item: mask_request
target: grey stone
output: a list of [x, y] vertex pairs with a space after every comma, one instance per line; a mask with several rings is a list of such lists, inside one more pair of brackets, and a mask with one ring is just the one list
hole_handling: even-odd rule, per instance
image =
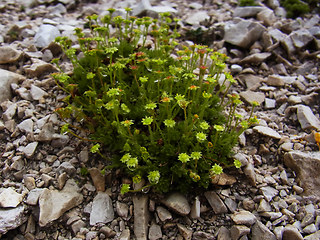
[[239, 239], [241, 237], [250, 233], [250, 228], [244, 225], [233, 225], [230, 230], [231, 235], [231, 239], [233, 240], [234, 239]]
[[265, 53], [255, 53], [250, 55], [246, 57], [240, 61], [240, 64], [259, 64], [266, 61], [272, 54], [267, 52]]
[[15, 208], [1, 209], [0, 210], [0, 234], [3, 234], [10, 230], [15, 229], [20, 226], [25, 222], [27, 221], [27, 218], [24, 213], [25, 209], [24, 205], [21, 205]]
[[1, 193], [0, 194], [0, 206], [4, 208], [17, 207], [21, 202], [23, 198], [23, 195], [16, 192], [16, 191], [9, 187], [9, 188], [2, 189]]
[[33, 127], [34, 125], [32, 119], [27, 119], [23, 121], [17, 125], [18, 129], [23, 132], [29, 134], [27, 133], [32, 133], [33, 131]]
[[245, 18], [248, 17], [254, 17], [260, 12], [266, 8], [259, 6], [245, 6], [243, 7], [239, 7], [235, 8], [233, 15], [235, 17]]
[[193, 219], [197, 219], [200, 218], [200, 210], [201, 204], [198, 197], [196, 197], [191, 207], [190, 217]]
[[116, 234], [117, 233], [110, 228], [106, 226], [102, 226], [104, 227], [100, 228], [100, 232], [104, 234], [106, 238], [111, 238], [115, 236]]
[[64, 188], [60, 191], [54, 190], [44, 189], [40, 196], [39, 201], [40, 212], [39, 217], [39, 226], [43, 227], [62, 216], [65, 212], [77, 206], [82, 202], [83, 198], [82, 194], [78, 194], [80, 190], [74, 180], [70, 179], [66, 183]]
[[12, 96], [10, 87], [12, 83], [16, 83], [16, 84], [20, 81], [24, 81], [26, 78], [23, 76], [3, 69], [0, 69], [0, 104], [7, 100], [11, 99]]
[[274, 109], [276, 106], [276, 100], [275, 99], [265, 98], [265, 105], [266, 109]]
[[301, 186], [304, 190], [303, 195], [319, 197], [320, 195], [320, 181], [319, 177], [320, 167], [320, 152], [308, 152], [292, 151], [284, 154], [284, 161], [285, 165], [295, 171], [296, 174]]
[[257, 14], [257, 18], [260, 22], [261, 20], [265, 26], [272, 26], [276, 21], [277, 20], [273, 10], [266, 8], [265, 9]]
[[128, 216], [128, 214], [129, 208], [127, 204], [119, 202], [118, 200], [116, 203], [116, 211], [118, 215], [119, 216], [126, 219]]
[[272, 187], [268, 186], [264, 187], [261, 187], [260, 189], [266, 200], [269, 202], [276, 196], [278, 195], [279, 191], [276, 189]]
[[303, 229], [304, 234], [305, 233], [308, 234], [312, 234], [316, 232], [317, 230], [316, 226], [314, 225], [316, 224], [311, 224], [307, 226]]
[[22, 54], [22, 52], [20, 51], [18, 51], [13, 48], [9, 46], [2, 46], [4, 47], [0, 47], [0, 64], [6, 64], [13, 63], [17, 62], [20, 58]]
[[262, 81], [263, 83], [263, 78], [260, 77], [256, 75], [252, 74], [241, 74], [240, 76], [239, 74], [239, 79], [246, 84], [247, 89], [255, 91], [254, 90], [258, 89], [261, 84]]
[[160, 206], [159, 205], [156, 209], [157, 214], [159, 218], [162, 222], [165, 222], [167, 220], [171, 220], [172, 218], [172, 214], [166, 209]]
[[190, 206], [185, 196], [179, 193], [172, 193], [162, 201], [163, 204], [177, 213], [183, 216], [188, 215], [190, 212]]
[[251, 230], [252, 232], [252, 240], [277, 240], [275, 236], [262, 222], [258, 221], [253, 225], [253, 226]]
[[262, 34], [265, 29], [261, 24], [248, 20], [237, 19], [237, 21], [231, 22], [226, 23], [224, 29], [225, 33], [224, 38], [225, 41], [236, 46], [244, 48], [248, 48], [250, 46], [261, 37]]
[[284, 86], [285, 84], [285, 83], [283, 79], [284, 78], [280, 78], [282, 77], [278, 75], [269, 75], [267, 81], [265, 82], [269, 85], [274, 86]]
[[245, 210], [241, 210], [241, 211], [235, 213], [231, 215], [231, 218], [235, 224], [240, 225], [252, 226], [252, 225], [256, 223], [257, 219], [256, 219], [255, 215], [250, 212]]
[[32, 65], [29, 67], [25, 69], [25, 71], [29, 76], [34, 77], [40, 77], [41, 75], [57, 72], [58, 70], [55, 66], [51, 64], [38, 59], [32, 58]]
[[[38, 142], [32, 142], [30, 143], [24, 147], [21, 147], [21, 151], [24, 153], [27, 158], [31, 158], [33, 155], [38, 145]], [[19, 148], [18, 150], [20, 150]]]
[[251, 103], [255, 101], [259, 103], [260, 104], [262, 104], [264, 102], [265, 98], [265, 94], [261, 92], [254, 92], [250, 90], [248, 90], [240, 93], [240, 97], [243, 98], [244, 101], [250, 104]]
[[138, 195], [140, 196], [135, 196], [133, 197], [134, 215], [134, 227], [133, 225], [135, 237], [140, 240], [147, 240], [148, 234], [149, 213], [148, 208], [148, 196], [144, 195]]
[[313, 223], [314, 221], [314, 215], [309, 213], [307, 213], [303, 218], [301, 222], [301, 228], [303, 228]]
[[295, 51], [296, 49], [290, 36], [286, 36], [281, 42], [283, 46], [287, 52], [289, 56], [293, 56], [292, 55]]
[[303, 237], [296, 227], [295, 227], [291, 225], [288, 225], [284, 227], [282, 236], [282, 240], [303, 240]]
[[243, 69], [240, 65], [236, 64], [232, 64], [234, 65], [231, 65], [230, 69], [232, 73], [240, 73]]
[[319, 119], [315, 116], [310, 108], [310, 107], [303, 105], [298, 105], [297, 108], [297, 113], [298, 121], [300, 122], [302, 129], [315, 129], [320, 130], [320, 123]]
[[190, 14], [185, 21], [187, 24], [194, 25], [200, 25], [200, 23], [206, 20], [209, 20], [210, 18], [210, 17], [207, 13], [207, 11], [197, 11], [197, 12]]
[[112, 201], [108, 194], [103, 192], [98, 192], [98, 193], [93, 200], [91, 213], [90, 214], [90, 225], [92, 226], [96, 225], [100, 223], [105, 223], [103, 224], [110, 222], [114, 220], [114, 212], [113, 208]]
[[191, 240], [192, 238], [193, 231], [189, 229], [185, 226], [179, 223], [178, 222], [177, 226], [180, 233], [183, 237], [186, 240]]
[[271, 128], [263, 126], [256, 126], [252, 129], [263, 135], [276, 139], [280, 139], [281, 137], [281, 135], [276, 131]]
[[119, 237], [119, 240], [130, 240], [130, 230], [128, 229], [126, 229], [122, 231]]
[[153, 240], [162, 239], [162, 233], [161, 228], [160, 226], [156, 224], [152, 224], [150, 227], [148, 236], [149, 238], [149, 240]]
[[43, 48], [47, 47], [56, 37], [60, 36], [60, 32], [57, 27], [54, 26], [49, 24], [44, 24], [42, 25], [41, 25], [34, 38], [35, 43], [36, 47]]
[[280, 42], [284, 40], [287, 36], [287, 35], [282, 32], [278, 29], [275, 29], [273, 28], [269, 30], [268, 33], [272, 38], [274, 40], [277, 42]]
[[215, 213], [218, 214], [228, 213], [228, 209], [227, 208], [223, 202], [217, 194], [213, 191], [208, 191], [204, 193], [204, 194], [210, 205]]
[[30, 93], [33, 100], [39, 100], [48, 95], [47, 92], [46, 92], [40, 88], [32, 84], [30, 89]]
[[226, 198], [224, 201], [225, 204], [231, 213], [235, 212], [238, 206], [236, 202], [230, 198]]
[[224, 226], [223, 226], [221, 227], [220, 227], [218, 231], [217, 240], [230, 240], [231, 238], [231, 234], [229, 229]]
[[72, 175], [76, 173], [76, 170], [74, 166], [69, 162], [65, 161], [66, 162], [61, 163], [59, 167], [58, 166], [57, 171], [60, 175], [61, 174], [64, 172], [65, 172], [69, 175], [71, 176]]
[[52, 123], [50, 121], [49, 123], [45, 123], [42, 127], [38, 125], [40, 124], [38, 122], [37, 124], [39, 128], [41, 128], [40, 132], [39, 133], [35, 138], [37, 141], [46, 142], [53, 140], [57, 135], [56, 136], [55, 131]]
[[316, 232], [307, 236], [305, 236], [304, 240], [313, 240], [320, 239], [320, 230]]
[[97, 191], [105, 191], [105, 176], [96, 168], [90, 168], [89, 171], [89, 173], [93, 181], [93, 183]]
[[313, 37], [308, 30], [304, 29], [300, 29], [298, 30], [293, 32], [288, 36], [290, 36], [295, 47], [300, 48], [304, 47], [310, 42], [313, 40]]
[[243, 170], [245, 174], [249, 179], [251, 185], [256, 186], [256, 175], [255, 173], [253, 164], [249, 162], [244, 168]]

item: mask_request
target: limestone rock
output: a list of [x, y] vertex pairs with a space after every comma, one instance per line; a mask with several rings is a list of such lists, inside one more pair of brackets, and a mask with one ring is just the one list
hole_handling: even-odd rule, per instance
[[231, 218], [236, 224], [241, 225], [251, 226], [256, 223], [257, 219], [256, 219], [255, 215], [248, 211], [242, 210], [243, 211], [235, 212], [235, 213], [231, 215]]
[[167, 220], [171, 220], [172, 218], [172, 214], [165, 208], [161, 206], [158, 206], [156, 209], [157, 214], [159, 218], [162, 222], [165, 222]]
[[290, 36], [295, 47], [300, 48], [304, 47], [310, 42], [313, 40], [313, 37], [308, 30], [304, 29], [300, 29], [298, 30], [293, 32], [288, 36]]
[[147, 240], [148, 234], [149, 210], [148, 212], [148, 196], [144, 195], [139, 195], [141, 196], [134, 196], [133, 198], [134, 212], [134, 233], [136, 238], [142, 240]]
[[49, 24], [44, 24], [42, 25], [41, 25], [34, 38], [35, 43], [36, 47], [43, 48], [48, 46], [56, 37], [60, 36], [60, 32], [57, 27], [54, 26]]
[[298, 105], [297, 108], [297, 113], [298, 121], [300, 122], [302, 129], [315, 129], [320, 130], [320, 123], [319, 119], [315, 116], [310, 108], [310, 107], [303, 105]]
[[215, 184], [223, 186], [227, 185], [231, 185], [235, 183], [237, 181], [235, 177], [227, 174], [226, 173], [222, 173], [218, 175], [217, 175], [213, 178], [212, 179], [211, 183], [214, 184]]
[[11, 99], [11, 90], [10, 85], [13, 83], [17, 83], [26, 79], [24, 76], [18, 74], [2, 69], [0, 69], [0, 104], [6, 100]]
[[281, 138], [281, 135], [277, 132], [271, 128], [263, 126], [256, 126], [252, 129], [260, 133], [261, 134], [272, 138], [279, 139]]
[[238, 239], [243, 236], [244, 236], [250, 233], [250, 228], [244, 225], [233, 225], [230, 230], [231, 235], [231, 239]]
[[21, 205], [15, 208], [1, 209], [0, 210], [0, 236], [8, 231], [16, 228], [23, 224], [23, 223], [27, 221], [27, 217], [24, 214], [25, 209], [24, 205]]
[[262, 222], [258, 221], [253, 225], [253, 226], [251, 230], [252, 232], [252, 240], [277, 240], [275, 236]]
[[30, 89], [30, 93], [33, 100], [39, 100], [48, 95], [47, 92], [46, 92], [40, 88], [32, 84]]
[[4, 208], [17, 207], [21, 202], [23, 198], [23, 195], [18, 193], [14, 190], [11, 188], [5, 188], [4, 190], [3, 188], [0, 194], [0, 206]]
[[267, 187], [261, 187], [260, 189], [266, 200], [269, 202], [277, 195], [278, 195], [279, 191], [276, 189], [270, 186], [265, 186]]
[[266, 61], [272, 54], [270, 53], [255, 53], [253, 54], [252, 54], [246, 57], [240, 61], [240, 64], [259, 64]]
[[44, 189], [39, 199], [40, 214], [39, 215], [39, 226], [43, 227], [62, 216], [65, 212], [77, 206], [82, 202], [83, 198], [82, 194], [79, 193], [80, 190], [74, 180], [70, 179], [61, 191], [54, 190]]
[[250, 104], [251, 103], [254, 101], [259, 102], [257, 103], [261, 104], [264, 102], [265, 98], [265, 97], [264, 93], [260, 92], [255, 92], [248, 90], [246, 91], [240, 93], [240, 97], [243, 98], [244, 101]]
[[90, 215], [90, 225], [94, 226], [95, 225], [99, 223], [105, 223], [103, 224], [110, 222], [114, 219], [114, 212], [113, 208], [112, 201], [108, 194], [103, 192], [98, 192], [98, 193], [95, 197], [92, 204], [92, 209]]
[[171, 193], [167, 198], [163, 200], [163, 204], [177, 213], [183, 216], [188, 215], [190, 211], [190, 206], [185, 196], [179, 193]]
[[199, 11], [189, 15], [188, 18], [184, 21], [188, 24], [193, 25], [198, 25], [202, 22], [206, 20], [209, 20], [210, 18], [210, 17], [207, 13], [207, 11]]
[[217, 194], [213, 191], [208, 191], [204, 193], [205, 196], [213, 210], [216, 214], [228, 213], [228, 210], [226, 206]]
[[297, 151], [292, 151], [284, 154], [284, 161], [285, 165], [295, 171], [299, 182], [304, 191], [302, 194], [308, 196], [314, 196], [319, 198], [320, 194], [320, 180], [319, 176], [320, 168], [320, 152], [306, 152], [308, 153]]
[[276, 22], [276, 18], [274, 13], [275, 12], [270, 9], [266, 8], [265, 9], [257, 14], [257, 18], [260, 22], [261, 20], [265, 26], [271, 26]]
[[33, 155], [38, 145], [38, 142], [32, 142], [30, 143], [24, 147], [22, 146], [19, 148], [17, 149], [24, 153], [27, 158], [31, 158]]
[[92, 179], [94, 185], [97, 191], [105, 191], [105, 176], [96, 168], [90, 168], [89, 171], [89, 173]]
[[303, 236], [300, 233], [297, 228], [291, 225], [286, 226], [283, 230], [282, 239], [283, 240], [303, 240]]
[[235, 8], [233, 15], [235, 17], [245, 18], [248, 17], [254, 17], [260, 12], [266, 8], [259, 6], [245, 6], [243, 7], [239, 7]]
[[28, 133], [32, 133], [33, 131], [33, 127], [34, 125], [32, 119], [27, 119], [23, 121], [17, 125], [17, 126], [19, 130], [28, 134]]
[[162, 233], [161, 228], [160, 226], [156, 224], [152, 224], [150, 227], [148, 235], [149, 236], [149, 240], [155, 240], [162, 239]]
[[0, 47], [0, 64], [3, 64], [14, 63], [18, 61], [22, 54], [22, 52], [20, 51], [18, 51], [11, 47], [7, 46], [2, 46], [4, 47]]
[[250, 47], [252, 44], [260, 38], [262, 34], [265, 29], [261, 24], [248, 20], [237, 19], [236, 21], [227, 23], [224, 28], [225, 31], [224, 40], [229, 43], [239, 47], [246, 48]]
[[26, 72], [29, 76], [34, 77], [39, 77], [44, 74], [51, 73], [59, 71], [58, 70], [55, 66], [51, 64], [38, 59], [33, 58], [32, 61], [33, 64], [28, 68], [25, 69]]
[[183, 239], [187, 240], [191, 240], [192, 238], [193, 231], [189, 229], [183, 225], [179, 223], [178, 222], [177, 226], [180, 233], [183, 237]]

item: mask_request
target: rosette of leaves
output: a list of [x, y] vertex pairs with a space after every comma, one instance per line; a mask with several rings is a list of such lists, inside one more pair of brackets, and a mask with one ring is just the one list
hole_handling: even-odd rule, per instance
[[[89, 17], [86, 26], [91, 30], [91, 35], [86, 34], [80, 29], [76, 29], [78, 43], [73, 45], [69, 39], [62, 37], [56, 39], [74, 66], [74, 72], [69, 75], [62, 72], [52, 75], [60, 87], [69, 94], [65, 99], [66, 107], [58, 109], [58, 114], [68, 123], [62, 128], [64, 133], [69, 133], [94, 143], [91, 151], [106, 159], [106, 168], [122, 168], [125, 173], [133, 177], [133, 181], [137, 182], [144, 178], [150, 183], [144, 187], [152, 186], [156, 191], [165, 192], [173, 189], [187, 191], [195, 187], [208, 187], [214, 175], [219, 174], [226, 168], [231, 167], [239, 168], [241, 164], [232, 160], [232, 149], [237, 143], [238, 136], [249, 126], [256, 121], [251, 112], [250, 117], [246, 118], [238, 114], [236, 110], [241, 103], [238, 95], [228, 95], [227, 93], [234, 80], [230, 74], [224, 72], [226, 56], [205, 46], [195, 45], [188, 47], [179, 46], [177, 42], [178, 34], [176, 28], [177, 19], [171, 19], [168, 14], [161, 14], [160, 19], [152, 19], [148, 17], [138, 18], [129, 16], [130, 9], [127, 9], [127, 17], [111, 16], [115, 9], [109, 9], [110, 14], [100, 18], [95, 15]], [[130, 191], [130, 185], [123, 185], [122, 193]], [[76, 126], [72, 125], [71, 120], [77, 121]], [[110, 32], [112, 25], [114, 30]]]

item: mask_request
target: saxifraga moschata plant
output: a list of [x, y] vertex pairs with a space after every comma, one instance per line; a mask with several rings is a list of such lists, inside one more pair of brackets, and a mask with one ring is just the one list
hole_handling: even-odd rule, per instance
[[[148, 17], [137, 18], [129, 15], [130, 9], [126, 9], [128, 17], [112, 16], [114, 9], [109, 9], [109, 14], [100, 18], [96, 15], [89, 16], [87, 26], [90, 30], [90, 35], [86, 34], [79, 28], [74, 31], [78, 39], [78, 45], [72, 45], [72, 41], [63, 36], [56, 39], [73, 65], [74, 69], [72, 74], [60, 72], [53, 75], [56, 82], [68, 95], [65, 99], [65, 107], [56, 110], [66, 123], [61, 131], [92, 142], [91, 152], [96, 153], [106, 160], [106, 168], [120, 168], [137, 183], [143, 179], [148, 180], [144, 188], [152, 187], [156, 192], [166, 192], [170, 190], [190, 191], [194, 187], [207, 188], [214, 177], [222, 172], [225, 168], [240, 167], [241, 163], [232, 159], [232, 149], [237, 143], [239, 135], [247, 128], [256, 121], [252, 110], [247, 117], [237, 114], [237, 107], [242, 103], [237, 94], [227, 94], [231, 84], [235, 82], [231, 74], [224, 72], [226, 56], [203, 45], [180, 46], [177, 41], [179, 35], [176, 28], [178, 19], [171, 19], [169, 14], [160, 14], [159, 20]], [[121, 193], [132, 191], [129, 184], [123, 184]], [[59, 68], [59, 58], [54, 60]]]

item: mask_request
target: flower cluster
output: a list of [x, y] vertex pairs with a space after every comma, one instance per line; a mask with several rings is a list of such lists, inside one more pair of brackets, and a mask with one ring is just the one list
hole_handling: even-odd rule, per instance
[[[66, 123], [61, 129], [64, 134], [72, 134], [82, 139], [94, 142], [90, 152], [97, 154], [109, 161], [106, 165], [122, 168], [124, 173], [132, 177], [134, 182], [139, 182], [144, 178], [148, 183], [145, 188], [152, 186], [157, 191], [164, 192], [175, 189], [188, 190], [194, 187], [209, 187], [212, 175], [221, 174], [224, 169], [231, 167], [239, 168], [241, 163], [232, 159], [232, 149], [241, 133], [257, 121], [252, 111], [257, 104], [253, 102], [253, 109], [248, 113], [248, 117], [239, 115], [237, 109], [242, 103], [238, 95], [228, 93], [229, 88], [235, 81], [230, 73], [224, 72], [226, 56], [205, 46], [195, 45], [188, 47], [178, 47], [179, 34], [176, 27], [172, 28], [180, 20], [171, 18], [167, 13], [161, 14], [159, 20], [146, 17], [138, 18], [130, 16], [130, 9], [126, 9], [128, 17], [113, 16], [114, 9], [109, 9], [109, 14], [100, 18], [96, 15], [87, 17], [87, 25], [91, 31], [90, 38], [79, 28], [75, 29], [79, 44], [72, 45], [69, 39], [62, 37], [56, 39], [74, 66], [74, 74], [58, 73], [52, 75], [59, 87], [69, 94], [65, 100], [66, 106], [56, 111]], [[127, 183], [122, 185], [122, 193], [132, 191]], [[70, 118], [80, 122], [77, 126], [70, 125]], [[59, 68], [59, 59], [53, 60]], [[148, 35], [152, 36], [151, 44]], [[115, 31], [110, 31], [112, 25]], [[78, 56], [80, 51], [82, 58]], [[80, 137], [86, 134], [86, 138]], [[106, 152], [108, 157], [103, 156]]]

